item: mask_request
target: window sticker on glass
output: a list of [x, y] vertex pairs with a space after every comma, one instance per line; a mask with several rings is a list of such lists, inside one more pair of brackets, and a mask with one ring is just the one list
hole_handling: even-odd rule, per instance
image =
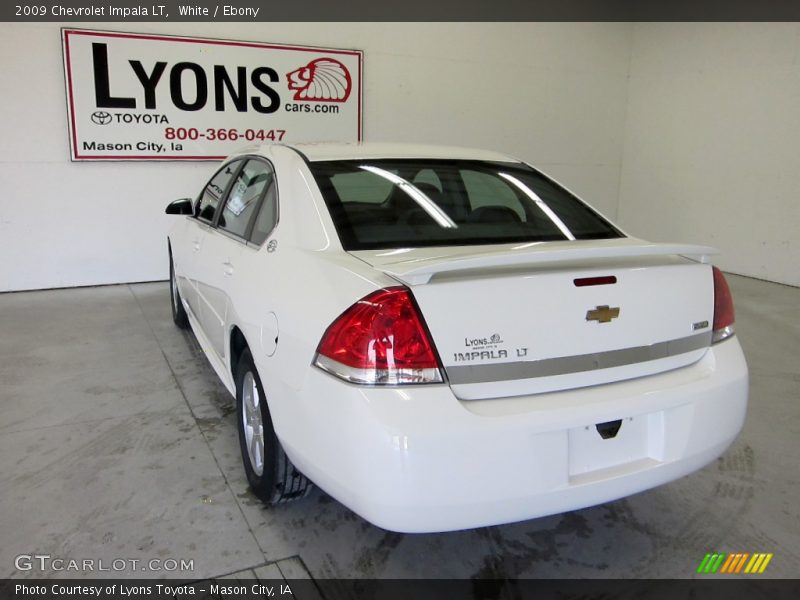
[[246, 207], [248, 203], [245, 199], [245, 195], [248, 187], [246, 183], [240, 178], [234, 191], [232, 191], [231, 197], [226, 208], [238, 217]]

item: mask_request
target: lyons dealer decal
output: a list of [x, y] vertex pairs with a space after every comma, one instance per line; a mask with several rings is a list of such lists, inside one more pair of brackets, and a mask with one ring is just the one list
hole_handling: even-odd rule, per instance
[[62, 35], [72, 160], [191, 160], [220, 159], [245, 146], [265, 142], [354, 141], [361, 140], [363, 52], [354, 50], [342, 50], [248, 42], [69, 29], [62, 29]]

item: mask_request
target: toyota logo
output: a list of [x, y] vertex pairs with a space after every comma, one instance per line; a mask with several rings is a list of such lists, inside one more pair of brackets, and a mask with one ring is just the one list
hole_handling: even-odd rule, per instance
[[105, 125], [110, 123], [112, 119], [112, 115], [105, 111], [95, 111], [91, 116], [91, 121], [96, 124]]

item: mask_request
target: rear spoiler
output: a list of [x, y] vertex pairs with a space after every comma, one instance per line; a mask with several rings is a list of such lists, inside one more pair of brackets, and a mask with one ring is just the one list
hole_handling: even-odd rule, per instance
[[718, 249], [706, 246], [683, 244], [652, 243], [630, 238], [623, 239], [570, 242], [542, 242], [507, 248], [488, 250], [484, 252], [452, 257], [443, 256], [390, 263], [374, 266], [385, 273], [409, 285], [426, 285], [435, 274], [496, 267], [528, 266], [554, 264], [562, 262], [614, 258], [679, 255], [699, 263], [708, 263], [711, 255], [718, 254]]

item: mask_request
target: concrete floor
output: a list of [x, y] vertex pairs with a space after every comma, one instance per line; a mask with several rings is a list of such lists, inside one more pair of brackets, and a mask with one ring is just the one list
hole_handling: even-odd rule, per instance
[[241, 466], [232, 403], [191, 335], [176, 329], [170, 320], [168, 284], [160, 283], [7, 294], [0, 295], [0, 558], [0, 577], [81, 576], [77, 573], [14, 570], [18, 554], [46, 554], [63, 558], [175, 558], [195, 561], [192, 572], [156, 573], [125, 571], [117, 575], [205, 579], [261, 566], [287, 576], [404, 578], [409, 577], [606, 577], [690, 578], [707, 551], [774, 552], [766, 577], [797, 577], [800, 560], [800, 443], [800, 289], [730, 276], [737, 309], [737, 329], [751, 368], [751, 404], [743, 433], [724, 456], [701, 471], [669, 485], [606, 505], [516, 524], [455, 533], [423, 535], [400, 535], [375, 528], [317, 489], [302, 502], [266, 510], [249, 493]]

